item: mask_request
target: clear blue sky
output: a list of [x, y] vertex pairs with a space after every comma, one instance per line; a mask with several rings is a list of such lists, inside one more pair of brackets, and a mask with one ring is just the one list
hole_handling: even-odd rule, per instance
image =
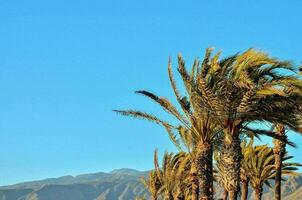
[[[0, 185], [57, 176], [102, 171], [109, 171], [116, 168], [128, 167], [144, 170], [152, 168], [152, 152], [156, 147], [161, 151], [174, 149], [163, 129], [147, 122], [121, 117], [110, 111], [115, 108], [137, 108], [159, 114], [160, 109], [142, 97], [135, 95], [133, 91], [139, 89], [148, 89], [164, 96], [173, 97], [167, 75], [167, 62], [169, 54], [175, 59], [178, 52], [182, 52], [189, 64], [195, 56], [201, 57], [205, 48], [211, 46], [221, 50], [227, 55], [252, 47], [260, 48], [280, 58], [290, 59], [298, 63], [302, 60], [302, 42], [301, 13], [302, 1], [297, 0], [287, 1], [225, 1], [211, 0], [206, 1], [128, 0], [87, 0], [83, 1], [59, 0], [44, 1], [36, 0], [1, 0], [0, 5], [0, 89], [1, 93], [0, 104], [1, 108], [0, 121]], [[292, 137], [301, 149], [292, 151], [299, 162], [301, 159], [302, 137]]]

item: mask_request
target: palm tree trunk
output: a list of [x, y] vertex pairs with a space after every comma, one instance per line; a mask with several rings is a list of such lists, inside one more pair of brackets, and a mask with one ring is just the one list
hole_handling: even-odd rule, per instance
[[256, 188], [255, 189], [255, 200], [261, 200], [262, 196], [262, 194], [263, 190], [261, 186]]
[[192, 162], [190, 174], [191, 187], [192, 191], [191, 199], [194, 200], [198, 200], [199, 196], [199, 183], [198, 179], [197, 170], [196, 162]]
[[248, 194], [248, 181], [247, 180], [243, 180], [241, 181], [242, 183], [241, 198], [241, 200], [247, 200]]
[[237, 200], [237, 196], [240, 188], [240, 164], [242, 157], [240, 142], [240, 140], [238, 136], [229, 136], [231, 135], [226, 133], [226, 135], [223, 142], [220, 156], [221, 166], [222, 175], [224, 176], [228, 183], [229, 184], [225, 187], [228, 191], [229, 197], [230, 200]]
[[199, 181], [199, 188], [201, 192], [199, 200], [213, 200], [213, 148], [212, 144], [205, 142], [200, 142], [197, 147], [196, 156], [197, 169]]
[[[277, 140], [274, 140], [274, 149], [273, 149], [275, 160], [275, 168], [276, 172], [275, 181], [275, 200], [281, 200], [281, 188], [282, 170], [282, 159], [285, 153], [286, 149], [286, 145], [283, 141], [279, 140], [275, 139]], [[280, 136], [284, 136], [285, 134], [285, 127], [282, 125], [277, 125], [277, 134]]]
[[228, 191], [225, 189], [223, 193], [223, 200], [227, 200], [228, 198]]

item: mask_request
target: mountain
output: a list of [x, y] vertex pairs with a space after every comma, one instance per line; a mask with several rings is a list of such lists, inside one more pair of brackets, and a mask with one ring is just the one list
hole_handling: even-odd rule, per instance
[[[132, 169], [123, 168], [111, 171], [110, 173], [106, 173], [102, 172], [89, 174], [84, 174], [76, 176], [65, 176], [57, 178], [52, 178], [43, 180], [21, 183], [13, 185], [0, 187], [0, 200], [133, 200], [137, 196], [144, 196], [149, 197], [148, 193], [139, 180], [141, 177], [146, 176], [148, 172], [144, 172]], [[302, 200], [302, 173], [299, 176], [291, 177], [284, 182], [282, 187], [283, 200]], [[263, 200], [268, 200], [273, 199], [273, 190], [266, 187], [264, 190]], [[217, 197], [221, 197], [222, 189], [217, 187], [216, 192]], [[251, 189], [249, 195], [251, 200], [253, 199]]]
[[118, 169], [108, 173], [102, 173], [104, 172], [90, 174], [86, 174], [75, 176], [65, 176], [57, 178], [52, 178], [43, 180], [21, 183], [13, 185], [0, 187], [0, 200], [130, 200], [135, 198], [135, 196], [141, 196], [145, 194], [148, 198], [147, 192], [140, 181], [140, 177], [146, 176], [148, 172], [143, 172], [131, 169]]

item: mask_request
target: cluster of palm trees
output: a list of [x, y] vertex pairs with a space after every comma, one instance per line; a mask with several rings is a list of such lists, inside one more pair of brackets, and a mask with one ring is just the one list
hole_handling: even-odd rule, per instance
[[[245, 187], [249, 184], [254, 189], [256, 198], [261, 199], [262, 189], [263, 184], [270, 184], [269, 179], [275, 179], [275, 200], [281, 199], [281, 186], [282, 174], [292, 174], [298, 163], [283, 163], [290, 158], [286, 153], [286, 144], [293, 145], [287, 138], [286, 130], [290, 130], [297, 133], [302, 132], [302, 80], [298, 70], [289, 61], [281, 61], [262, 52], [253, 49], [221, 59], [220, 52], [213, 54], [213, 49], [207, 49], [202, 60], [196, 59], [189, 73], [181, 55], [178, 56], [178, 65], [177, 69], [182, 80], [185, 90], [183, 94], [179, 91], [172, 71], [171, 59], [169, 59], [168, 70], [169, 77], [178, 105], [174, 105], [167, 99], [143, 90], [135, 92], [149, 98], [160, 106], [169, 114], [175, 118], [174, 123], [169, 122], [147, 113], [135, 110], [114, 110], [123, 115], [144, 119], [154, 122], [164, 127], [171, 140], [179, 150], [177, 154], [165, 153], [160, 167], [156, 152], [154, 162], [155, 168], [144, 182], [154, 200], [159, 199], [172, 200], [176, 199], [197, 200], [214, 200], [215, 190], [213, 182], [217, 181], [225, 191], [225, 199], [236, 200], [241, 194], [241, 198], [246, 199], [247, 191]], [[250, 138], [259, 137], [263, 134], [274, 139], [274, 149], [267, 146], [254, 146]], [[270, 124], [272, 128], [268, 129], [263, 128], [263, 123]], [[250, 141], [247, 146], [246, 141]]]

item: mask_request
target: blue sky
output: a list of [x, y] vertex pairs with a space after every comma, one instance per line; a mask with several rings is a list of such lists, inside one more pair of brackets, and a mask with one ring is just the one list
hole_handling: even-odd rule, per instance
[[[182, 52], [189, 65], [194, 57], [202, 57], [205, 47], [214, 47], [227, 55], [253, 47], [264, 50], [279, 58], [292, 60], [298, 64], [302, 61], [301, 10], [302, 2], [297, 0], [287, 1], [223, 1], [213, 0], [209, 1], [126, 0], [87, 0], [83, 1], [59, 0], [44, 1], [36, 0], [10, 0], [0, 2], [0, 17], [1, 21], [0, 32], [0, 89], [1, 93], [0, 138], [0, 185], [70, 174], [74, 175], [84, 173], [103, 171], [110, 171], [116, 168], [128, 167], [143, 170], [152, 168], [152, 155], [155, 148], [161, 151], [174, 149], [163, 129], [147, 122], [125, 118], [117, 115], [110, 110], [117, 108], [136, 108], [165, 116], [158, 107], [142, 97], [135, 95], [133, 91], [139, 89], [147, 89], [168, 97], [173, 97], [167, 75], [167, 58], [171, 55], [174, 61], [178, 52]], [[301, 149], [291, 150], [297, 161], [301, 161], [302, 136], [291, 136]]]

